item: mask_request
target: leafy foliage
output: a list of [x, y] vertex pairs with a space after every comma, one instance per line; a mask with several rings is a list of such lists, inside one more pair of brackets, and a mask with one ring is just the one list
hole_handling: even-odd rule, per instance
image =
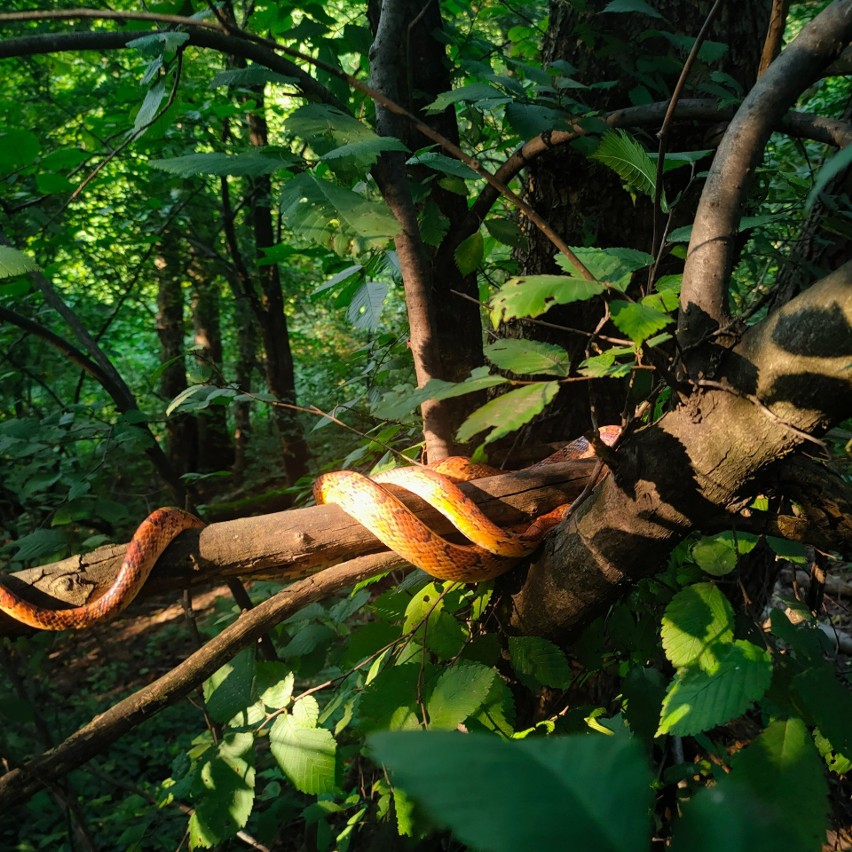
[[[319, 462], [368, 467], [393, 450], [416, 456], [419, 438], [412, 414], [423, 401], [490, 395], [462, 424], [457, 439], [492, 444], [537, 421], [570, 383], [602, 379], [652, 423], [672, 399], [654, 365], [668, 361], [680, 282], [678, 264], [691, 228], [681, 206], [709, 151], [667, 152], [658, 188], [656, 154], [643, 132], [606, 129], [593, 95], [615, 89], [616, 80], [591, 80], [564, 59], [543, 67], [539, 55], [546, 18], [545, 4], [444, 3], [446, 53], [455, 87], [427, 95], [426, 115], [457, 119], [463, 149], [492, 170], [535, 134], [577, 133], [573, 148], [616, 172], [634, 201], [660, 193], [665, 245], [657, 256], [626, 246], [596, 245], [594, 210], [576, 209], [591, 244], [571, 247], [574, 257], [522, 268], [539, 239], [504, 198], [483, 213], [483, 181], [474, 170], [439, 147], [377, 134], [374, 104], [344, 76], [368, 80], [371, 36], [361, 5], [283, 3], [251, 5], [245, 27], [319, 59], [325, 66], [235, 67], [192, 47], [181, 29], [143, 35], [121, 56], [38, 55], [9, 68], [0, 138], [3, 238], [20, 249], [0, 245], [0, 305], [50, 332], [41, 340], [8, 323], [0, 329], [0, 553], [13, 570], [121, 538], [163, 490], [144, 459], [145, 451], [187, 422], [208, 424], [221, 414], [227, 431], [251, 434], [249, 482], [255, 487], [277, 464], [282, 442], [274, 427], [279, 400], [261, 376], [278, 355], [245, 306], [272, 304], [287, 320], [299, 402], [330, 414], [314, 421], [310, 448]], [[736, 531], [693, 538], [566, 648], [542, 637], [505, 635], [504, 599], [489, 583], [471, 589], [436, 583], [415, 572], [312, 605], [271, 631], [280, 662], [241, 652], [203, 685], [204, 718], [189, 704], [169, 710], [121, 742], [92, 775], [69, 779], [69, 799], [83, 803], [100, 847], [176, 848], [187, 833], [191, 848], [223, 846], [242, 831], [274, 847], [284, 834], [321, 850], [430, 844], [437, 826], [473, 848], [508, 849], [645, 849], [652, 832], [677, 849], [818, 849], [826, 831], [826, 774], [852, 770], [852, 699], [811, 613], [772, 606], [767, 624], [743, 616], [738, 570], [757, 547], [795, 565], [810, 558], [800, 545]], [[477, 277], [489, 327], [484, 365], [417, 388], [413, 379], [398, 238], [402, 229], [371, 169], [387, 154], [404, 164], [416, 222], [406, 221], [438, 271]], [[848, 216], [829, 186], [849, 161], [843, 151], [825, 161], [811, 142], [773, 141], [761, 168], [733, 293], [734, 306], [748, 321], [759, 315], [805, 210], [818, 198], [831, 209], [826, 233], [848, 233]], [[0, 692], [1, 748], [16, 763], [43, 749], [40, 727], [65, 737], [129, 685], [116, 660], [84, 670], [50, 722], [43, 674], [64, 651], [40, 636], [20, 644], [10, 656], [34, 684], [35, 694]], [[583, 26], [583, 41], [621, 58], [634, 105], [665, 99], [693, 39], [671, 31], [665, 10], [639, 0], [614, 0]], [[74, 323], [58, 314], [46, 280], [131, 390], [137, 407], [126, 411], [43, 339], [72, 339]], [[66, 818], [45, 793], [16, 815], [0, 815], [0, 846], [55, 847]], [[220, 307], [214, 324], [178, 325], [179, 354], [159, 358], [155, 318], [164, 316], [162, 271], [171, 263], [185, 309], [209, 300]], [[565, 343], [498, 338], [507, 322], [552, 321], [557, 306], [596, 312], [608, 322]], [[742, 93], [716, 66], [727, 46], [705, 41], [689, 84], [692, 93], [733, 103]], [[131, 651], [135, 677], [146, 677], [171, 646], [169, 631]], [[616, 15], [641, 15], [651, 27], [635, 44], [612, 39], [601, 22]], [[219, 459], [213, 470], [187, 465], [183, 481], [234, 481]], [[450, 195], [476, 220], [458, 240], [447, 212]], [[222, 602], [201, 629], [211, 637], [236, 614]], [[809, 97], [821, 108], [846, 96], [824, 80]], [[365, 435], [353, 450], [329, 426], [342, 419]], [[218, 322], [221, 358], [192, 347]], [[260, 282], [273, 267], [284, 280], [279, 306]], [[166, 394], [157, 384], [175, 366], [189, 385]], [[304, 68], [309, 72], [326, 102], [305, 103]], [[272, 231], [261, 240], [251, 226], [263, 209], [272, 215]], [[119, 800], [113, 776], [136, 786]], [[288, 498], [304, 499], [304, 484], [288, 484]], [[257, 582], [251, 593], [264, 598], [275, 588]], [[255, 145], [263, 122], [273, 143]], [[80, 334], [73, 345], [94, 353]]]

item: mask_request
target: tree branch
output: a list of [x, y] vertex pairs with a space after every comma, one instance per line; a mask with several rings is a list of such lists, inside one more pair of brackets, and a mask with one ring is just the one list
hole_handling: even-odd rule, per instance
[[[723, 512], [734, 511], [754, 492], [756, 479], [779, 460], [793, 453], [803, 444], [802, 432], [817, 436], [852, 412], [852, 268], [851, 261], [810, 288], [746, 334], [740, 345], [728, 352], [722, 368], [728, 383], [741, 393], [696, 389], [688, 400], [654, 424], [639, 431], [617, 452], [618, 467], [589, 501], [545, 546], [515, 599], [514, 627], [538, 635], [560, 635], [574, 631], [613, 601], [625, 586], [662, 569], [673, 546], [692, 530]], [[769, 409], [777, 420], [769, 419], [763, 409]]]
[[165, 675], [105, 711], [53, 749], [0, 777], [0, 812], [25, 801], [44, 786], [60, 778], [111, 746], [116, 740], [163, 709], [191, 693], [240, 650], [249, 646], [287, 617], [311, 603], [377, 574], [402, 566], [402, 561], [392, 553], [361, 557], [295, 583], [241, 616], [229, 627]]
[[734, 242], [751, 178], [763, 155], [763, 150], [771, 132], [801, 92], [819, 78], [824, 68], [838, 57], [852, 35], [852, 0], [836, 0], [804, 27], [799, 35], [758, 80], [737, 111], [720, 144], [710, 169], [697, 211], [683, 276], [678, 336], [690, 373], [712, 373], [713, 352], [690, 352], [728, 321], [727, 288], [732, 266]]

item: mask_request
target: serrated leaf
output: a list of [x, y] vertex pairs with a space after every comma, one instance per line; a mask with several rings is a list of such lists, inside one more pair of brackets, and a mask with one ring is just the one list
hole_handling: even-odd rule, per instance
[[485, 347], [484, 353], [487, 358], [500, 369], [510, 371], [520, 375], [538, 375], [542, 374], [561, 377], [567, 376], [570, 370], [569, 355], [562, 347], [552, 344], [536, 341], [507, 338], [497, 341]]
[[604, 133], [598, 148], [591, 158], [600, 162], [612, 169], [630, 186], [636, 190], [653, 198], [656, 185], [656, 167], [642, 146], [625, 131], [620, 128]]
[[37, 158], [42, 146], [38, 136], [29, 130], [9, 128], [0, 133], [0, 166], [5, 171], [12, 171], [22, 169], [29, 165]]
[[840, 682], [829, 665], [823, 664], [796, 675], [793, 680], [792, 691], [798, 703], [809, 715], [812, 722], [817, 725], [822, 736], [828, 740], [834, 753], [852, 760], [852, 692]]
[[281, 210], [290, 227], [306, 239], [321, 244], [327, 244], [341, 231], [346, 235], [356, 235], [378, 246], [383, 246], [400, 231], [400, 227], [391, 212], [382, 204], [370, 200], [357, 193], [318, 178], [310, 174], [302, 174], [286, 183], [281, 193]]
[[427, 703], [427, 709], [430, 729], [453, 730], [482, 706], [497, 675], [495, 669], [470, 660], [460, 660], [441, 674]]
[[498, 241], [514, 248], [524, 248], [527, 244], [527, 240], [516, 221], [511, 219], [493, 217], [485, 220], [485, 226], [491, 236]]
[[564, 653], [552, 642], [542, 637], [530, 636], [526, 637], [509, 637], [509, 651], [513, 667], [518, 675], [530, 679], [537, 685], [563, 689], [568, 688], [572, 681], [571, 670]]
[[490, 401], [472, 413], [459, 428], [457, 437], [460, 442], [465, 443], [480, 432], [490, 428], [492, 430], [485, 436], [484, 443], [490, 443], [518, 429], [544, 410], [556, 395], [559, 389], [559, 382], [552, 381], [534, 383], [517, 388]]
[[509, 100], [501, 91], [485, 83], [473, 83], [440, 94], [434, 101], [425, 108], [426, 114], [433, 114], [442, 112], [448, 107], [456, 103], [469, 101], [504, 102]]
[[236, 155], [212, 152], [196, 153], [173, 158], [156, 159], [147, 161], [150, 167], [186, 178], [202, 175], [225, 176], [240, 176], [257, 177], [271, 174], [279, 170], [291, 168], [297, 161], [293, 156], [273, 150], [265, 151], [246, 151]]
[[190, 835], [192, 848], [207, 848], [223, 843], [244, 827], [251, 813], [254, 801], [255, 773], [251, 751], [253, 736], [249, 734], [228, 734], [219, 745], [200, 766], [193, 785], [193, 797], [194, 811], [190, 819]]
[[555, 305], [587, 300], [603, 293], [605, 289], [600, 283], [570, 276], [544, 274], [511, 278], [497, 291], [490, 301], [490, 315], [492, 323], [496, 327], [502, 322], [512, 319], [540, 316]]
[[237, 713], [250, 705], [254, 701], [253, 685], [255, 674], [255, 656], [253, 648], [248, 648], [238, 654], [203, 683], [203, 693], [206, 707], [211, 717], [216, 721], [224, 723], [232, 719]]
[[484, 240], [480, 231], [476, 231], [458, 245], [454, 252], [454, 260], [460, 273], [465, 276], [473, 272], [481, 266], [484, 258]]
[[512, 692], [503, 679], [498, 676], [494, 678], [488, 693], [476, 715], [468, 720], [467, 725], [471, 730], [482, 728], [499, 734], [505, 737], [510, 737], [514, 734], [515, 714], [514, 698]]
[[12, 561], [25, 562], [64, 554], [67, 546], [67, 539], [65, 533], [57, 530], [45, 529], [40, 529], [19, 538], [14, 542], [16, 550], [12, 556]]
[[449, 827], [458, 840], [478, 850], [497, 852], [564, 849], [569, 838], [571, 852], [639, 852], [647, 847], [652, 776], [638, 743], [623, 736], [581, 736], [505, 741], [491, 735], [442, 732], [375, 733], [367, 740], [374, 756], [390, 769], [393, 782], [400, 785], [439, 825]]
[[320, 159], [324, 161], [331, 161], [351, 158], [358, 168], [367, 169], [375, 164], [381, 154], [387, 151], [407, 152], [408, 148], [403, 142], [393, 137], [376, 137], [356, 140], [332, 149], [321, 154]]
[[265, 706], [271, 709], [281, 709], [287, 707], [291, 701], [295, 682], [295, 675], [282, 663], [274, 661], [261, 661], [257, 661], [255, 688]]
[[165, 83], [163, 79], [158, 79], [147, 91], [134, 122], [134, 134], [139, 135], [148, 128], [155, 118], [160, 105], [165, 95]]
[[381, 730], [400, 730], [420, 727], [419, 709], [416, 703], [418, 684], [421, 673], [421, 666], [415, 662], [385, 669], [365, 688], [359, 699], [357, 710], [357, 725], [363, 731]]
[[0, 245], [0, 279], [16, 276], [39, 270], [40, 268], [36, 262], [26, 254], [13, 248]]
[[774, 553], [783, 559], [796, 564], [803, 565], [807, 565], [809, 560], [807, 548], [801, 543], [773, 536], [766, 536], [765, 539], [767, 544]]
[[705, 572], [714, 576], [723, 576], [731, 571], [736, 567], [738, 554], [743, 555], [749, 553], [757, 545], [758, 537], [748, 533], [735, 533], [731, 531], [723, 531], [715, 535], [702, 537], [691, 549], [691, 556], [698, 566]]
[[336, 758], [336, 742], [332, 733], [324, 728], [312, 728], [299, 724], [291, 715], [278, 717], [270, 730], [269, 737], [270, 750], [278, 765], [297, 790], [310, 794], [323, 794], [332, 792], [335, 788]]
[[745, 712], [753, 703], [762, 697], [769, 685], [772, 674], [772, 660], [768, 652], [743, 639], [723, 646], [725, 650], [718, 654], [715, 666], [700, 668], [697, 664], [684, 669], [675, 677], [664, 699], [658, 735], [668, 733], [684, 736], [693, 735], [725, 723]]
[[680, 668], [698, 662], [709, 646], [720, 643], [728, 643], [733, 639], [734, 615], [732, 606], [719, 589], [711, 583], [699, 583], [688, 587], [677, 593], [666, 608], [662, 621], [662, 644], [667, 657], [674, 666]]
[[614, 300], [610, 304], [612, 319], [617, 328], [625, 334], [638, 345], [674, 321], [672, 317], [649, 305], [618, 300]]
[[[620, 247], [611, 247], [605, 248], [576, 246], [571, 248], [573, 253], [598, 281], [605, 282], [611, 287], [624, 292], [627, 288], [635, 271], [646, 268], [654, 263], [654, 258], [646, 252], [630, 248]], [[556, 255], [556, 263], [570, 275], [577, 275], [578, 271], [572, 262], [564, 255]]]
[[621, 378], [630, 374], [635, 360], [635, 356], [623, 363], [616, 360], [617, 353], [611, 349], [596, 356], [592, 356], [583, 360], [577, 371], [582, 375], [594, 378]]
[[385, 282], [366, 281], [356, 290], [348, 309], [348, 318], [355, 328], [367, 331], [373, 331], [380, 327], [381, 321], [381, 315], [389, 287]]
[[682, 804], [683, 816], [674, 826], [671, 849], [675, 852], [774, 852], [785, 850], [819, 850], [825, 839], [828, 806], [827, 787], [818, 756], [803, 722], [796, 718], [772, 722], [765, 731], [732, 758], [730, 773], [718, 773], [716, 785], [698, 791], [692, 799]]
[[450, 176], [460, 178], [464, 180], [478, 178], [477, 173], [463, 162], [438, 152], [429, 151], [418, 153], [406, 162], [410, 165], [421, 165]]
[[[333, 148], [364, 140], [380, 138], [371, 128], [359, 121], [355, 117], [332, 106], [324, 104], [307, 104], [296, 109], [285, 121], [286, 130], [291, 134], [301, 137], [322, 153]], [[324, 139], [326, 143], [324, 146], [320, 144]]]

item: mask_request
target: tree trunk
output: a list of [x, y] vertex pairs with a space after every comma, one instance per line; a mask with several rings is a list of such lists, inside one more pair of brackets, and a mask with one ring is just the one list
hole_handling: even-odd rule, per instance
[[554, 536], [530, 570], [522, 590], [515, 595], [514, 627], [530, 633], [563, 637], [581, 627], [615, 599], [629, 583], [662, 570], [670, 549], [693, 529], [700, 529], [760, 491], [760, 475], [801, 446], [810, 434], [819, 435], [836, 422], [852, 415], [852, 374], [848, 368], [852, 352], [852, 265], [850, 261], [748, 332], [721, 367], [722, 382], [696, 389], [685, 403], [633, 437], [617, 455], [615, 470], [569, 523], [563, 535]]
[[[482, 334], [475, 274], [462, 275], [455, 262], [453, 236], [468, 212], [463, 198], [439, 186], [436, 173], [422, 167], [406, 168], [406, 155], [388, 151], [376, 163], [373, 174], [385, 200], [401, 225], [395, 241], [405, 288], [412, 353], [418, 386], [434, 378], [457, 382], [467, 377], [472, 369], [482, 363]], [[375, 37], [371, 53], [371, 85], [454, 143], [459, 141], [454, 108], [433, 116], [422, 111], [437, 95], [451, 89], [445, 49], [435, 34], [443, 28], [438, 4], [416, 0], [373, 0], [368, 11]], [[455, 443], [455, 433], [468, 414], [485, 400], [470, 395], [448, 400], [428, 400], [422, 407], [427, 456], [432, 462], [464, 449]], [[406, 120], [377, 104], [377, 132], [400, 138], [412, 152], [432, 143]], [[442, 239], [427, 238], [417, 219], [430, 209], [437, 214], [447, 235]], [[413, 179], [425, 191], [416, 206], [409, 185]]]
[[[216, 383], [221, 379], [223, 355], [221, 335], [219, 293], [215, 277], [209, 268], [209, 263], [193, 250], [187, 273], [193, 283], [192, 310], [196, 362], [199, 369]], [[234, 460], [234, 449], [228, 432], [226, 408], [214, 405], [196, 415], [198, 472], [208, 472], [222, 470], [231, 466]]]
[[[160, 394], [167, 403], [187, 388], [185, 363], [183, 271], [178, 240], [172, 232], [166, 231], [163, 235], [161, 246], [155, 264], [158, 285], [157, 306], [157, 333], [160, 341], [161, 361], [164, 366], [160, 376]], [[175, 470], [184, 473], [195, 470], [197, 462], [197, 439], [194, 419], [187, 415], [178, 414], [167, 419], [166, 424], [168, 456]]]
[[[635, 40], [655, 24], [682, 36], [696, 37], [713, 1], [669, 0], [655, 6], [669, 23], [654, 21], [643, 15], [602, 13], [606, 0], [593, 0], [581, 12], [576, 4], [552, 3], [549, 29], [544, 48], [544, 62], [565, 61], [578, 69], [571, 77], [586, 85], [615, 80], [617, 85], [588, 94], [589, 107], [606, 111], [632, 102], [662, 100], [673, 88], [686, 56], [661, 37], [653, 37], [657, 61], [643, 70], [624, 64], [634, 53], [617, 47]], [[630, 203], [619, 177], [612, 170], [587, 159], [569, 146], [561, 146], [533, 160], [526, 177], [529, 201], [571, 246], [627, 247], [653, 253], [654, 219], [652, 199], [640, 194]], [[727, 50], [711, 70], [724, 71], [747, 90], [756, 79], [763, 36], [768, 22], [770, 3], [760, 0], [743, 4], [723, 4], [707, 37], [729, 45]], [[565, 385], [534, 433], [536, 440], [560, 440], [589, 430], [589, 396], [594, 402], [599, 423], [617, 422], [626, 400], [622, 382], [608, 380]], [[583, 359], [589, 338], [601, 318], [600, 306], [589, 301], [550, 310], [547, 321], [587, 333], [573, 334], [556, 329], [521, 324], [521, 336], [553, 342], [567, 348], [573, 365]], [[525, 226], [530, 246], [520, 259], [527, 274], [560, 272], [554, 261], [555, 247], [535, 228]], [[686, 124], [675, 128], [668, 142], [668, 151], [712, 148], [711, 132], [705, 127]], [[691, 223], [701, 187], [691, 186], [675, 210], [671, 228]], [[686, 189], [687, 170], [679, 170], [666, 177], [668, 194]], [[658, 138], [649, 132], [644, 141], [649, 150], [657, 150]], [[697, 68], [689, 80], [704, 79], [707, 73]], [[659, 273], [676, 271], [663, 261]], [[684, 96], [694, 96], [688, 85]]]

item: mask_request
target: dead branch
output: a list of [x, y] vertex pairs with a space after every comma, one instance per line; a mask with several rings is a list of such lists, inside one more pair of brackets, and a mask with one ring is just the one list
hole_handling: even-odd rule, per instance
[[[200, 531], [184, 532], [163, 554], [141, 594], [215, 584], [231, 577], [285, 581], [307, 576], [353, 557], [384, 548], [368, 531], [337, 507], [329, 504], [213, 524]], [[507, 525], [522, 522], [575, 498], [583, 490], [596, 464], [593, 458], [563, 462], [463, 483], [462, 487], [493, 521]], [[81, 605], [108, 589], [117, 573], [126, 545], [110, 545], [93, 552], [3, 577], [9, 588], [44, 606]], [[448, 521], [413, 495], [401, 493], [400, 498], [442, 535], [453, 530]], [[20, 634], [28, 630], [5, 615], [0, 620], [0, 636]]]
[[294, 583], [251, 611], [240, 616], [237, 621], [165, 675], [105, 711], [54, 748], [0, 777], [0, 813], [6, 813], [10, 807], [25, 801], [45, 785], [63, 777], [69, 772], [107, 749], [120, 737], [161, 710], [188, 695], [243, 648], [248, 647], [282, 620], [306, 606], [372, 576], [403, 565], [394, 554], [383, 553], [359, 558]]

